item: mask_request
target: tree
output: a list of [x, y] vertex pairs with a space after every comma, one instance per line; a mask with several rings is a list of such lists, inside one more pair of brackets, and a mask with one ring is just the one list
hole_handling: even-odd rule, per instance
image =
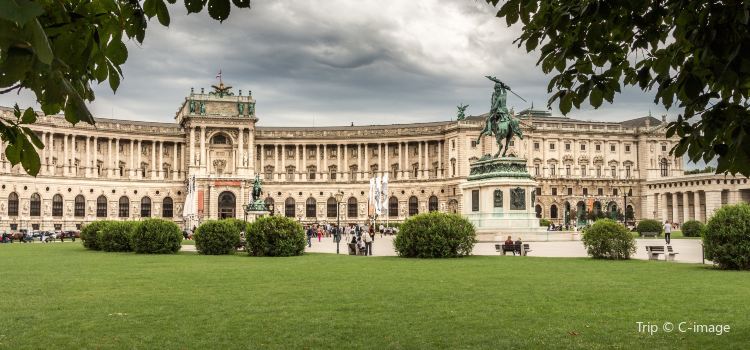
[[[170, 16], [165, 0], [100, 0], [94, 1], [74, 0], [66, 1], [44, 0], [0, 0], [0, 94], [27, 89], [32, 91], [45, 114], [50, 115], [63, 111], [67, 121], [74, 124], [81, 121], [95, 125], [95, 120], [84, 102], [95, 99], [90, 83], [108, 81], [111, 89], [116, 91], [123, 76], [121, 66], [126, 62], [128, 54], [124, 39], [134, 39], [141, 44], [145, 37], [148, 20], [156, 16], [161, 25], [169, 26]], [[36, 121], [36, 112], [30, 107], [22, 112], [17, 105], [14, 112], [16, 121], [0, 120], [0, 137], [9, 144], [5, 150], [6, 157], [14, 165], [20, 162], [27, 173], [36, 176], [40, 167], [40, 160], [36, 150], [45, 147], [28, 126]], [[205, 6], [211, 18], [222, 21], [228, 17], [231, 9], [230, 0], [184, 0], [188, 14], [201, 12]], [[250, 0], [231, 0], [237, 8], [250, 8]], [[171, 5], [177, 0], [167, 0]]]
[[[544, 73], [558, 72], [548, 83], [548, 92], [554, 93], [547, 102], [550, 106], [558, 100], [560, 112], [567, 114], [574, 105], [578, 109], [586, 99], [597, 109], [605, 100], [612, 103], [616, 92], [620, 92], [622, 84], [636, 86], [645, 91], [656, 90], [655, 103], [661, 102], [667, 109], [677, 104], [681, 111], [676, 120], [667, 125], [667, 136], [679, 135], [680, 141], [670, 152], [677, 156], [686, 155], [692, 162], [718, 160], [716, 172], [750, 175], [750, 142], [744, 142], [750, 135], [750, 104], [747, 97], [750, 92], [750, 1], [688, 0], [638, 0], [623, 2], [584, 0], [508, 0], [503, 3], [496, 16], [505, 19], [508, 26], [520, 21], [523, 25], [522, 34], [514, 42], [531, 52], [539, 47], [540, 57], [537, 63]], [[485, 0], [496, 7], [500, 0]]]

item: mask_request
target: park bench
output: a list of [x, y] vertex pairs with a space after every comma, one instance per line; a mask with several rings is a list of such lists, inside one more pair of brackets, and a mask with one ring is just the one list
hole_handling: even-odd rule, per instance
[[528, 252], [532, 251], [529, 244], [523, 244], [523, 250], [522, 250], [520, 245], [518, 244], [507, 245], [505, 244], [495, 244], [496, 251], [502, 253], [502, 255], [506, 255], [506, 252], [519, 252], [519, 254], [526, 256]]
[[659, 232], [642, 232], [641, 235], [644, 238], [649, 237], [656, 238], [659, 234]]
[[664, 254], [665, 252], [664, 246], [646, 246], [646, 250], [649, 258], [649, 260], [658, 260], [659, 254]]
[[668, 245], [667, 248], [666, 260], [669, 261], [674, 261], [675, 259], [675, 255], [680, 253], [674, 251], [671, 245]]

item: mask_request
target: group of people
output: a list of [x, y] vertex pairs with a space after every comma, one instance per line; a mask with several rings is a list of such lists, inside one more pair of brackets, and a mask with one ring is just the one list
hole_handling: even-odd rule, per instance
[[312, 247], [312, 242], [316, 237], [318, 242], [322, 242], [322, 238], [333, 237], [335, 243], [337, 239], [355, 245], [356, 249], [364, 255], [372, 255], [372, 244], [376, 236], [376, 232], [379, 232], [381, 236], [398, 233], [395, 228], [388, 228], [382, 225], [377, 228], [373, 225], [367, 225], [351, 224], [341, 227], [331, 224], [312, 224], [304, 227], [307, 240], [308, 247]]
[[520, 237], [514, 242], [511, 236], [507, 236], [507, 238], [504, 244], [506, 247], [511, 246], [515, 247], [514, 248], [512, 252], [513, 252], [514, 257], [515, 256], [517, 252], [519, 255], [523, 255], [521, 250], [523, 245], [523, 243]]

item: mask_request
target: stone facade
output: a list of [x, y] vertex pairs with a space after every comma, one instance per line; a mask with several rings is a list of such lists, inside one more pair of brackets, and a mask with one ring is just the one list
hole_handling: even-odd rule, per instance
[[[201, 91], [187, 96], [175, 116], [175, 123], [140, 122], [99, 118], [96, 127], [82, 124], [73, 127], [60, 116], [40, 116], [33, 128], [47, 147], [39, 151], [43, 166], [37, 177], [26, 176], [19, 165], [13, 167], [0, 155], [0, 229], [70, 229], [95, 219], [138, 219], [144, 217], [166, 217], [182, 225], [193, 225], [208, 219], [231, 216], [243, 218], [243, 205], [249, 202], [254, 174], [262, 176], [267, 204], [273, 203], [274, 212], [306, 222], [335, 222], [337, 205], [333, 195], [339, 191], [346, 193], [339, 206], [341, 222], [363, 222], [368, 216], [367, 200], [370, 177], [388, 172], [390, 178], [388, 210], [385, 217], [398, 222], [413, 214], [430, 210], [461, 212], [464, 200], [459, 186], [467, 180], [470, 163], [497, 149], [492, 138], [475, 141], [483, 126], [482, 116], [469, 117], [464, 120], [408, 124], [329, 127], [271, 127], [258, 125], [253, 96]], [[551, 116], [547, 111], [526, 110], [518, 113], [525, 137], [510, 145], [509, 154], [527, 159], [528, 171], [538, 183], [533, 204], [540, 216], [562, 222], [566, 208], [621, 208], [626, 199], [637, 217], [662, 217], [659, 203], [678, 203], [677, 218], [691, 217], [684, 208], [699, 190], [679, 189], [666, 192], [659, 186], [696, 180], [683, 174], [682, 160], [668, 155], [677, 140], [665, 138], [664, 122], [650, 116], [618, 123], [585, 121]], [[715, 182], [720, 198], [712, 190], [698, 196], [707, 209], [699, 215], [703, 220], [717, 204], [746, 199], [740, 191], [747, 179], [737, 179], [735, 184]], [[197, 214], [188, 224], [183, 220], [188, 179], [194, 177], [196, 185]], [[2, 117], [11, 118], [12, 109], [1, 108]], [[724, 176], [708, 176], [717, 182]]]

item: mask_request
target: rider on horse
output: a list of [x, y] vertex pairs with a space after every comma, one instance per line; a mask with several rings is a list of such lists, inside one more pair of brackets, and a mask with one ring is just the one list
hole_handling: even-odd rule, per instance
[[[512, 136], [516, 135], [522, 138], [522, 134], [518, 120], [511, 116], [506, 106], [507, 92], [511, 88], [495, 77], [487, 76], [487, 78], [495, 82], [494, 90], [491, 100], [491, 108], [484, 127], [477, 140], [477, 145], [480, 141], [482, 136], [487, 135], [494, 135], [499, 148], [494, 157], [499, 157], [501, 150], [503, 158], [507, 151]], [[503, 148], [502, 139], [505, 139], [505, 146]]]

